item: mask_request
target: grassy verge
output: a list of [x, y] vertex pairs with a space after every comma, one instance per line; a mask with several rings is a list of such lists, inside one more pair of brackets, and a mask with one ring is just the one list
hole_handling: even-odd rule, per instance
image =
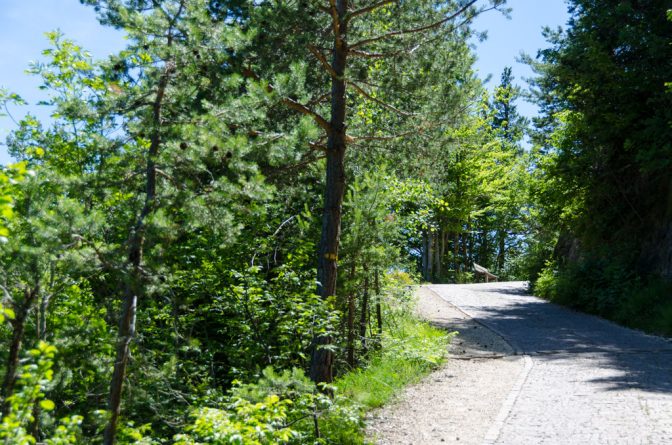
[[349, 372], [337, 380], [336, 385], [339, 393], [367, 410], [379, 407], [385, 404], [405, 386], [418, 381], [445, 360], [448, 343], [451, 335], [408, 314], [398, 318], [395, 323], [383, 337], [382, 350], [374, 355], [365, 367]]

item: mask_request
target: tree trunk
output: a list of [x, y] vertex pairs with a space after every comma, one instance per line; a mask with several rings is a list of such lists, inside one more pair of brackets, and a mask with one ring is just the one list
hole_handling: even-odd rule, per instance
[[25, 331], [25, 327], [27, 318], [36, 296], [39, 292], [39, 286], [32, 289], [26, 289], [24, 292], [24, 298], [22, 304], [15, 312], [15, 318], [11, 321], [12, 329], [12, 336], [6, 364], [6, 371], [2, 387], [2, 398], [3, 402], [2, 409], [2, 417], [8, 414], [10, 406], [8, 400], [14, 393], [18, 373], [20, 354]]
[[468, 233], [464, 232], [461, 237], [462, 257], [462, 264], [464, 264], [464, 268], [465, 272], [471, 269], [468, 263]]
[[137, 301], [137, 295], [130, 294], [125, 298], [120, 323], [116, 358], [110, 388], [110, 406], [111, 416], [104, 434], [104, 445], [111, 445], [115, 443], [116, 437], [116, 433], [120, 412], [124, 379], [127, 365], [130, 354], [130, 344], [135, 333], [135, 328]]
[[439, 264], [440, 270], [440, 274], [442, 274], [442, 267], [445, 260], [446, 246], [447, 242], [448, 234], [446, 231], [442, 230], [441, 233], [441, 238], [440, 259]]
[[368, 351], [367, 337], [366, 332], [367, 322], [369, 315], [369, 283], [368, 270], [365, 269], [364, 284], [364, 288], [362, 298], [360, 312], [361, 310], [360, 319], [360, 333], [359, 331], [362, 347], [362, 354], [365, 355]]
[[429, 281], [428, 276], [428, 234], [424, 233], [422, 241], [422, 276], [425, 281]]
[[[46, 341], [46, 335], [47, 313], [51, 297], [51, 294], [42, 293], [40, 300], [40, 304], [37, 308], [36, 321], [36, 338], [40, 341]], [[33, 418], [32, 424], [30, 429], [31, 431], [31, 435], [39, 442], [41, 438], [40, 420], [41, 408], [39, 401], [35, 401], [32, 414]], [[50, 287], [53, 288], [53, 281]]]
[[161, 130], [163, 101], [170, 76], [175, 68], [173, 61], [167, 61], [158, 85], [152, 109], [152, 131], [146, 160], [145, 181], [145, 201], [129, 237], [127, 262], [130, 270], [130, 276], [125, 286], [122, 311], [120, 316], [119, 329], [116, 351], [116, 357], [110, 387], [109, 406], [110, 418], [104, 432], [104, 445], [113, 445], [116, 441], [117, 428], [120, 415], [123, 386], [128, 362], [130, 355], [130, 345], [136, 330], [136, 313], [138, 296], [142, 293], [143, 272], [141, 270], [145, 240], [146, 218], [155, 211], [156, 200], [157, 172], [156, 160], [161, 144]]
[[474, 257], [474, 240], [472, 235], [472, 231], [471, 216], [468, 219], [467, 225], [468, 247], [468, 262], [467, 266], [469, 270], [473, 267]]
[[355, 361], [355, 294], [351, 292], [348, 296], [348, 307], [347, 330], [347, 362], [350, 367], [354, 368], [356, 364]]
[[379, 278], [379, 272], [376, 268], [374, 279], [374, 284], [376, 296], [376, 314], [378, 334], [378, 344], [380, 347], [381, 336], [382, 338], [383, 326], [382, 312], [381, 301], [381, 292]]
[[489, 253], [490, 249], [488, 235], [487, 231], [484, 227], [481, 234], [482, 239], [481, 242], [481, 250], [482, 254], [479, 260], [479, 264], [483, 265], [484, 267], [488, 268], [490, 267], [489, 258]]
[[442, 271], [441, 268], [441, 247], [440, 240], [442, 235], [440, 231], [435, 232], [435, 261], [436, 275], [435, 277], [438, 282], [441, 282]]
[[[349, 293], [347, 303], [348, 310], [347, 323], [347, 364], [353, 368], [356, 366], [355, 360], [355, 290], [354, 289]], [[353, 257], [353, 263], [350, 272], [350, 280], [354, 283], [356, 269], [356, 265]]]
[[497, 266], [500, 273], [504, 267], [506, 246], [505, 245], [506, 237], [506, 233], [503, 229], [498, 232], [498, 247]]
[[433, 262], [434, 258], [433, 242], [434, 236], [431, 232], [428, 232], [427, 237], [427, 274], [426, 281], [432, 282], [433, 278], [434, 266]]
[[[343, 199], [345, 191], [345, 176], [344, 161], [346, 146], [346, 130], [345, 126], [346, 110], [346, 87], [344, 76], [347, 60], [347, 46], [344, 39], [347, 32], [345, 19], [348, 8], [348, 0], [336, 0], [335, 33], [331, 67], [336, 75], [332, 77], [330, 130], [328, 135], [326, 160], [327, 164], [326, 179], [326, 186], [322, 219], [322, 231], [318, 254], [318, 271], [319, 293], [324, 300], [336, 294], [338, 252], [339, 248]], [[310, 378], [317, 383], [330, 383], [333, 379], [333, 354], [327, 347], [333, 343], [332, 335], [319, 335], [314, 339], [310, 370]]]
[[453, 236], [453, 262], [454, 266], [455, 282], [457, 283], [459, 280], [459, 260], [458, 255], [459, 257], [459, 235], [456, 231]]

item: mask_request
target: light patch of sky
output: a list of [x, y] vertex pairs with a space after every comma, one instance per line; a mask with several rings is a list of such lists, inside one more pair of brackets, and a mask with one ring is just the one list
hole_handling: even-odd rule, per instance
[[[78, 0], [0, 0], [0, 60], [3, 61], [0, 71], [0, 86], [20, 95], [28, 102], [29, 106], [11, 107], [10, 111], [13, 117], [18, 120], [28, 112], [35, 115], [42, 121], [47, 120], [50, 113], [47, 107], [35, 105], [41, 100], [45, 99], [45, 93], [39, 89], [40, 78], [24, 73], [31, 61], [45, 60], [40, 53], [50, 45], [44, 32], [60, 29], [68, 39], [74, 40], [78, 45], [91, 52], [94, 58], [102, 58], [123, 48], [125, 44], [122, 33], [109, 27], [103, 27], [98, 23], [93, 8], [81, 5]], [[17, 127], [9, 117], [0, 117], [0, 144], [2, 144], [10, 131]], [[3, 143], [0, 147], [0, 164], [12, 162]]]
[[[508, 0], [506, 6], [512, 9], [509, 19], [497, 11], [491, 11], [477, 17], [473, 25], [474, 29], [479, 32], [486, 31], [488, 37], [484, 42], [473, 41], [477, 58], [475, 66], [481, 79], [491, 78], [486, 85], [490, 91], [499, 84], [502, 71], [507, 66], [511, 66], [515, 79], [515, 83], [523, 88], [527, 86], [525, 79], [533, 77], [533, 73], [529, 66], [517, 61], [522, 52], [535, 57], [538, 50], [549, 47], [542, 34], [542, 28], [547, 27], [554, 29], [560, 27], [564, 28], [569, 18], [566, 1], [562, 0]], [[531, 103], [521, 101], [517, 104], [519, 112], [528, 117], [537, 116], [537, 107]]]
[[[41, 51], [49, 45], [44, 32], [60, 29], [69, 38], [91, 52], [94, 58], [102, 58], [123, 48], [125, 43], [121, 32], [98, 24], [92, 8], [81, 5], [78, 0], [0, 0], [0, 60], [4, 61], [0, 74], [0, 85], [22, 96], [30, 105], [11, 109], [12, 114], [17, 120], [29, 111], [42, 120], [48, 120], [49, 109], [35, 105], [40, 100], [45, 99], [44, 92], [38, 89], [40, 82], [37, 77], [24, 74], [31, 60], [42, 60]], [[478, 59], [475, 66], [481, 78], [492, 77], [488, 84], [490, 90], [497, 84], [504, 66], [512, 66], [518, 84], [524, 87], [524, 79], [532, 75], [529, 67], [515, 61], [522, 51], [535, 56], [537, 50], [547, 46], [541, 34], [542, 27], [549, 26], [553, 28], [564, 25], [568, 19], [567, 8], [564, 0], [509, 0], [507, 5], [513, 8], [510, 20], [498, 12], [492, 11], [477, 18], [474, 24], [475, 30], [488, 32], [488, 39], [482, 42], [473, 41]], [[0, 141], [4, 141], [7, 135], [16, 125], [7, 117], [0, 117]], [[533, 104], [519, 103], [519, 110], [526, 116], [536, 115], [536, 108]], [[0, 164], [11, 162], [5, 146], [0, 145]]]

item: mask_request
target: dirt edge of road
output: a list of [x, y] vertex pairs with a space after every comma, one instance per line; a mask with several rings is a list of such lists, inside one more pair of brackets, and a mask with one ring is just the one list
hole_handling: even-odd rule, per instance
[[380, 445], [393, 445], [476, 444], [494, 443], [504, 422], [531, 367], [529, 357], [517, 355], [517, 350], [498, 333], [446, 301], [430, 288], [423, 285], [416, 290], [418, 314], [433, 324], [449, 331], [459, 331], [449, 346], [449, 358], [445, 364], [420, 382], [405, 389], [394, 402], [369, 414], [367, 418], [367, 434], [371, 441]]

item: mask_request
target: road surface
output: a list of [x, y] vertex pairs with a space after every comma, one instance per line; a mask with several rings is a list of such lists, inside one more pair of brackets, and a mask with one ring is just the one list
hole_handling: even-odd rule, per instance
[[[467, 374], [452, 373], [458, 380], [473, 379], [472, 384], [462, 390], [468, 393], [468, 401], [462, 400], [458, 408], [446, 397], [430, 402], [414, 399], [405, 393], [397, 407], [378, 416], [391, 422], [387, 432], [381, 427], [374, 434], [380, 444], [470, 443], [518, 445], [672, 444], [672, 342], [618, 326], [599, 318], [572, 311], [526, 294], [524, 282], [468, 285], [431, 285], [419, 292], [424, 315], [433, 322], [442, 324], [437, 314], [450, 308], [503, 339], [514, 351], [510, 354], [502, 347], [481, 340], [471, 341], [469, 331], [464, 345], [451, 348], [455, 356], [441, 372], [448, 372], [461, 359], [473, 359], [476, 367]], [[413, 407], [434, 418], [430, 422], [438, 433], [429, 436], [427, 431], [415, 431], [422, 422], [413, 420]], [[432, 376], [419, 386], [423, 393], [433, 394]], [[489, 399], [489, 411], [482, 409], [483, 399]], [[411, 418], [404, 424], [394, 425], [401, 418]], [[501, 368], [501, 378], [492, 378], [497, 372]], [[517, 360], [518, 367], [512, 368], [511, 360]], [[478, 421], [463, 415], [465, 410]], [[448, 325], [460, 322], [453, 319], [447, 321]], [[484, 373], [482, 380], [473, 373]], [[432, 298], [426, 294], [430, 291], [436, 293]], [[451, 428], [442, 428], [447, 421]]]

